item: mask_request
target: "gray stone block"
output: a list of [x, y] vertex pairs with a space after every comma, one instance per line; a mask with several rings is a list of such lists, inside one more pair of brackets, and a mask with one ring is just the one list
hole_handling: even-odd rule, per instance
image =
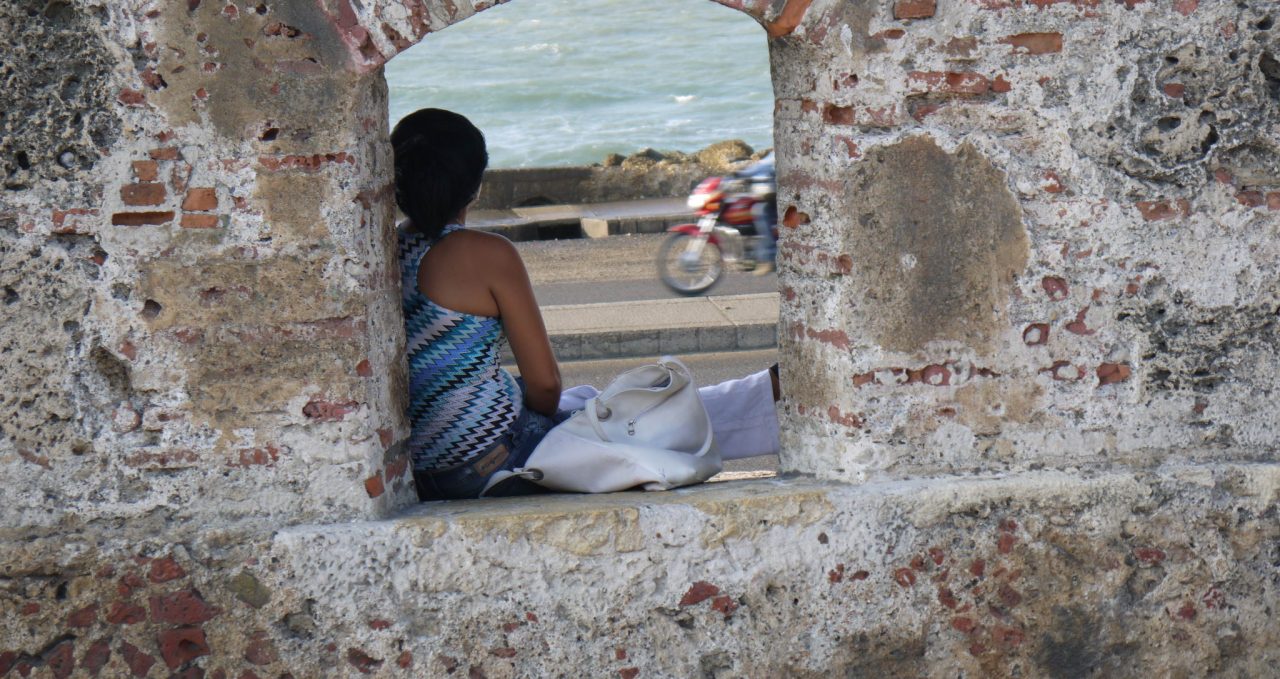
[[613, 332], [581, 334], [581, 345], [578, 360], [587, 360], [619, 357], [619, 333]]
[[597, 218], [582, 218], [580, 222], [583, 235], [589, 238], [603, 238], [611, 235], [609, 220]]
[[654, 356], [661, 353], [660, 331], [654, 330], [632, 331], [619, 333], [618, 342], [618, 357], [626, 357]]
[[715, 351], [726, 351], [738, 349], [736, 328], [732, 326], [719, 326], [698, 328], [699, 350], [704, 352]]
[[552, 348], [558, 360], [578, 360], [581, 354], [582, 338], [578, 335], [561, 335], [550, 337]]
[[697, 352], [699, 348], [698, 328], [677, 328], [675, 329], [666, 329], [659, 331], [659, 354], [678, 355]]
[[738, 350], [769, 348], [777, 345], [777, 323], [765, 324], [761, 323], [740, 325], [736, 327], [737, 346]]

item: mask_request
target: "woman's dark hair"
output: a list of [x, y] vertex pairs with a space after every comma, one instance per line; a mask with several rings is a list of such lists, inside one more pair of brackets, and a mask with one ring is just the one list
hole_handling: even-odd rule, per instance
[[409, 229], [433, 238], [477, 196], [488, 160], [483, 134], [463, 115], [440, 109], [429, 108], [419, 110], [403, 118], [395, 127], [391, 134], [394, 157], [396, 204], [409, 218]]

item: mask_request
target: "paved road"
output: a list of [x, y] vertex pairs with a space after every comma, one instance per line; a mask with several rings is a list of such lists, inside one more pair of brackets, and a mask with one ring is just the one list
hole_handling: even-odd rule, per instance
[[[665, 234], [652, 234], [591, 239], [522, 242], [517, 244], [535, 287], [535, 293], [540, 305], [553, 305], [614, 302], [648, 299], [679, 298], [658, 281], [654, 264], [657, 250]], [[735, 295], [777, 291], [776, 273], [758, 277], [746, 272], [729, 272], [709, 293], [717, 295]]]

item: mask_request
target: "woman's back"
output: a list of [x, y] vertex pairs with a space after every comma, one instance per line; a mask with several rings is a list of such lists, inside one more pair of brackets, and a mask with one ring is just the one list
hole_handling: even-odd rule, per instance
[[[521, 414], [521, 393], [516, 381], [498, 365], [504, 330], [498, 316], [469, 313], [483, 304], [462, 304], [468, 311], [460, 311], [438, 304], [420, 290], [421, 266], [432, 246], [462, 227], [450, 226], [435, 240], [404, 230], [399, 233], [402, 277], [402, 300], [405, 319], [410, 382], [410, 405], [408, 414], [412, 431], [410, 444], [416, 470], [423, 471], [453, 467], [491, 448]], [[456, 293], [476, 286], [475, 280], [464, 280], [449, 288]], [[433, 262], [431, 268], [447, 268]]]

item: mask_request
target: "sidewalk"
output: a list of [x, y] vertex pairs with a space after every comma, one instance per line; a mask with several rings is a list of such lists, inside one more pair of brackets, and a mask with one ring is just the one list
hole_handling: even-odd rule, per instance
[[469, 211], [466, 224], [471, 228], [499, 233], [514, 241], [579, 237], [600, 238], [612, 235], [642, 233], [659, 233], [676, 224], [693, 221], [694, 216], [683, 198], [664, 198], [585, 204], [572, 204]]
[[542, 312], [557, 358], [564, 361], [635, 357], [758, 349], [776, 346], [779, 300], [777, 293], [648, 300], [620, 303], [562, 305], [542, 307]]

